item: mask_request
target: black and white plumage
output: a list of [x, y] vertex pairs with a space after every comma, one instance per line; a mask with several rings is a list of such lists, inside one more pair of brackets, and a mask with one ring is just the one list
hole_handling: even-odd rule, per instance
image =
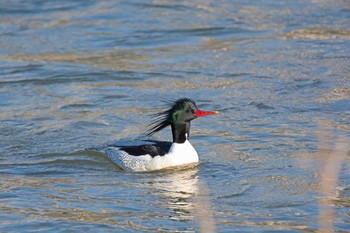
[[108, 146], [105, 151], [109, 158], [116, 164], [125, 170], [132, 171], [147, 171], [158, 170], [171, 167], [193, 164], [198, 163], [199, 159], [196, 151], [188, 140], [190, 132], [190, 122], [198, 117], [219, 113], [215, 111], [200, 111], [193, 100], [185, 98], [176, 100], [170, 109], [154, 115], [156, 119], [148, 132], [148, 135], [152, 135], [170, 125], [171, 127], [174, 142], [150, 141], [126, 142], [118, 143], [112, 146]]

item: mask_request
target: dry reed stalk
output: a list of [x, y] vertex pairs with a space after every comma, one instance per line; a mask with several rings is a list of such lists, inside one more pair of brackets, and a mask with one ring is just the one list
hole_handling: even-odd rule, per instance
[[327, 131], [321, 131], [319, 137], [317, 157], [322, 162], [319, 173], [321, 173], [319, 183], [320, 181], [319, 190], [320, 195], [319, 206], [319, 214], [318, 219], [319, 229], [317, 232], [323, 233], [334, 232], [334, 224], [336, 217], [334, 211], [333, 201], [337, 195], [336, 191], [339, 178], [339, 175], [342, 164], [345, 162], [345, 157], [349, 150], [350, 140], [345, 136], [336, 138], [335, 142], [332, 146], [333, 135]]
[[204, 181], [200, 181], [198, 185], [199, 185], [199, 191], [198, 195], [195, 196], [195, 215], [196, 221], [199, 225], [199, 232], [206, 233], [215, 233], [216, 231], [216, 226], [214, 217], [212, 213], [212, 208], [211, 204], [209, 191], [207, 186]]

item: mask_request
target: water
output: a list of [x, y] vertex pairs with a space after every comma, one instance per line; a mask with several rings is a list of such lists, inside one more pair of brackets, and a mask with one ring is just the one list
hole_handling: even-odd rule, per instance
[[[350, 187], [349, 177], [350, 85], [349, 67], [350, 57], [350, 6], [348, 1], [313, 1], [56, 1], [6, 1], [0, 8], [0, 217], [0, 232], [180, 232], [312, 232], [320, 230], [343, 232], [350, 231], [349, 205]], [[191, 140], [200, 155], [200, 166], [183, 170], [144, 173], [130, 173], [121, 171], [102, 154], [87, 149], [120, 139], [140, 137], [151, 121], [149, 115], [166, 107], [162, 99], [175, 99], [180, 97], [188, 97], [196, 100], [199, 107], [208, 110], [218, 110], [221, 114], [193, 121]], [[168, 129], [156, 135], [154, 139], [172, 140]]]

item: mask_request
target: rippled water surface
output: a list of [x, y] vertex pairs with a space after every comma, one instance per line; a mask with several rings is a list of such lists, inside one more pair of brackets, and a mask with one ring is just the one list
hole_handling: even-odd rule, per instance
[[[349, 1], [150, 1], [4, 1], [0, 9], [0, 232], [117, 232], [312, 232], [320, 230], [342, 232], [350, 232], [350, 168], [349, 164], [350, 110], [350, 7]], [[218, 110], [221, 114], [193, 121], [190, 140], [200, 155], [201, 162], [196, 168], [145, 173], [131, 173], [122, 171], [102, 154], [88, 149], [118, 140], [143, 136], [151, 119], [149, 115], [167, 107], [162, 100], [188, 97], [196, 100], [199, 107], [208, 110]], [[155, 135], [153, 139], [171, 140], [171, 130], [167, 129]]]

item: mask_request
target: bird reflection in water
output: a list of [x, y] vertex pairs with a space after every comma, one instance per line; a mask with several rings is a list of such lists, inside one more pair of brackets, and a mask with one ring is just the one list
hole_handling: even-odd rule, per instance
[[160, 203], [156, 203], [172, 211], [174, 214], [171, 218], [177, 221], [185, 221], [187, 220], [194, 221], [198, 224], [200, 232], [215, 232], [215, 221], [212, 213], [212, 209], [209, 191], [205, 181], [198, 174], [198, 168], [191, 166], [193, 167], [185, 167], [165, 170], [158, 176], [153, 179], [149, 187], [151, 192], [155, 195], [164, 200]]

